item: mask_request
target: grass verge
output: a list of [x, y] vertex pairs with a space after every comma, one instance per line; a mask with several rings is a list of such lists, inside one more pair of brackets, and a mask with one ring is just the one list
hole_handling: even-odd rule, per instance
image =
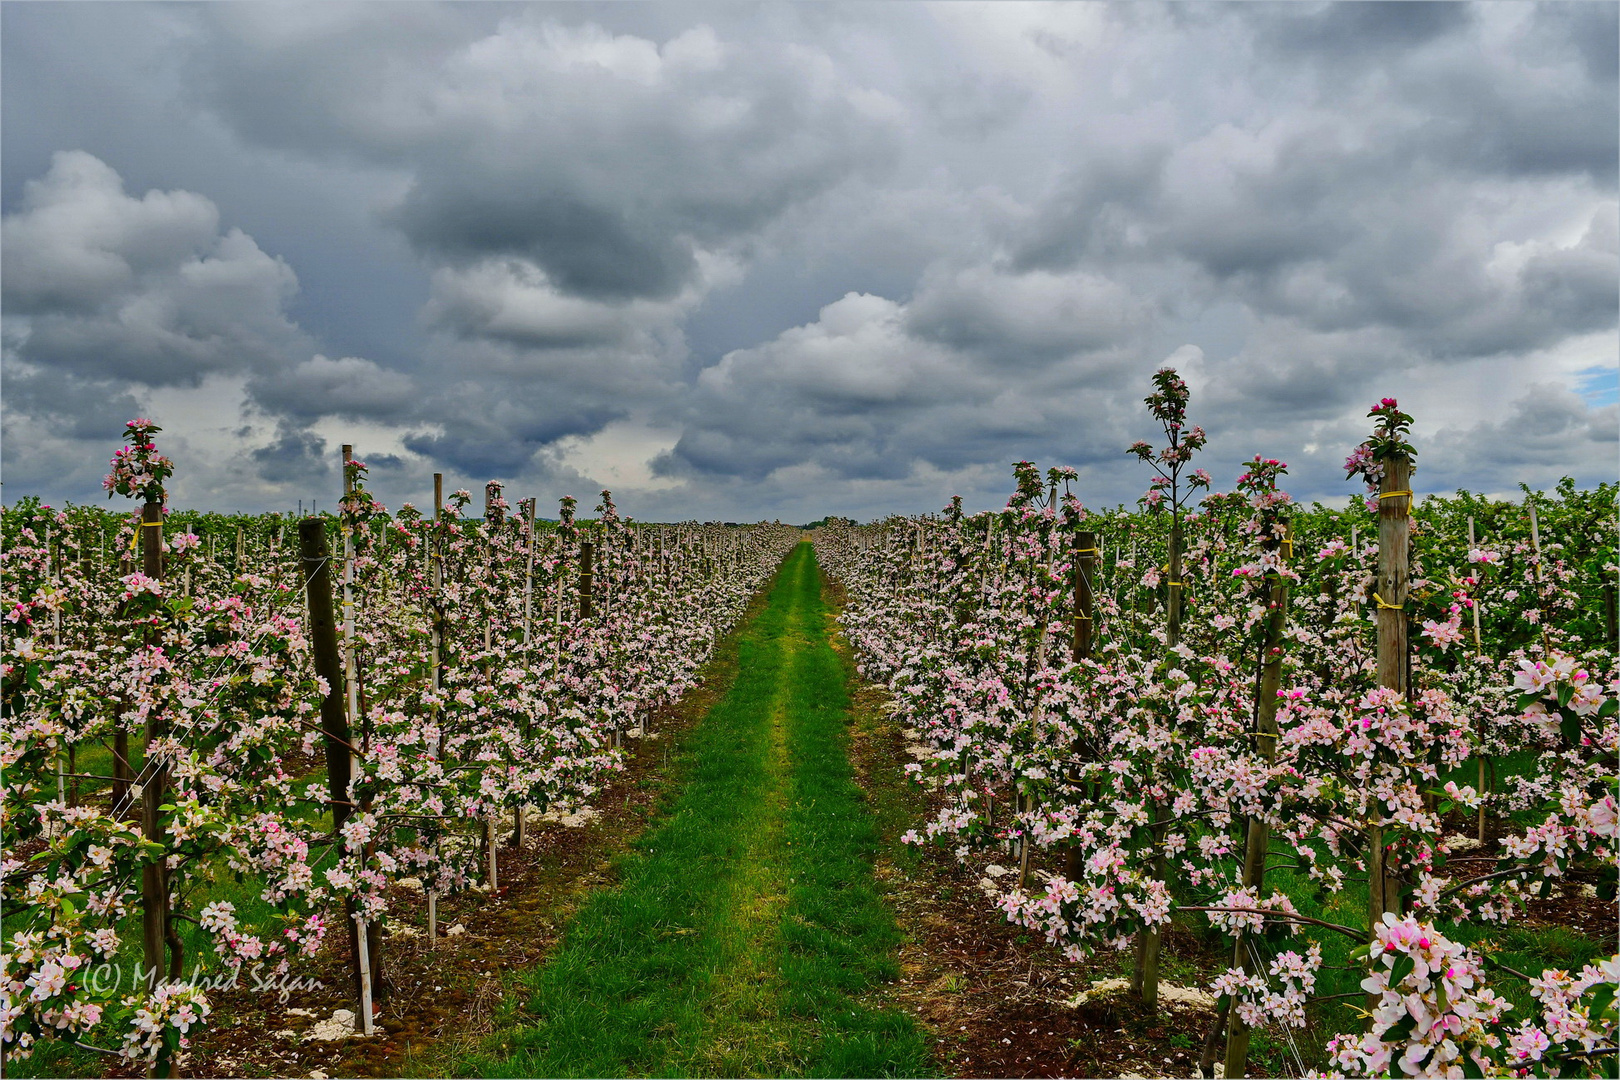
[[506, 1021], [473, 1051], [434, 1065], [454, 1074], [492, 1076], [771, 1075], [912, 1075], [927, 1071], [926, 1041], [907, 1015], [867, 1003], [868, 991], [895, 973], [896, 930], [871, 877], [877, 833], [851, 772], [846, 751], [849, 704], [843, 667], [831, 648], [814, 555], [807, 543], [790, 555], [770, 590], [766, 607], [740, 635], [738, 677], [690, 738], [677, 767], [686, 787], [666, 819], [642, 838], [618, 867], [621, 887], [597, 894], [583, 907], [552, 960], [518, 977]]

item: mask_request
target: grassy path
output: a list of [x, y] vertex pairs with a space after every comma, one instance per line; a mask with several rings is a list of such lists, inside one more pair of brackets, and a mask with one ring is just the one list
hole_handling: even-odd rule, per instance
[[807, 542], [787, 559], [758, 618], [742, 633], [737, 680], [691, 735], [680, 765], [684, 788], [668, 818], [647, 833], [620, 866], [621, 885], [598, 895], [582, 909], [556, 956], [522, 977], [517, 1008], [477, 1054], [453, 1062], [457, 1073], [487, 1076], [774, 1075], [872, 1076], [914, 1075], [928, 1071], [927, 1039], [906, 1014], [863, 1004], [867, 990], [894, 976], [898, 934], [871, 875], [877, 830], [854, 781], [846, 750], [849, 707], [844, 668], [830, 644], [819, 570]]

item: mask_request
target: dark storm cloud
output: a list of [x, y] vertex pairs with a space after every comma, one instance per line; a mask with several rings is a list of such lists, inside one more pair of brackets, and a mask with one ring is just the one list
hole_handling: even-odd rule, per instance
[[1392, 149], [1419, 160], [1438, 160], [1473, 171], [1539, 176], [1579, 169], [1613, 183], [1620, 146], [1620, 101], [1615, 94], [1620, 33], [1615, 4], [1575, 2], [1509, 6], [1524, 18], [1513, 30], [1513, 48], [1492, 53], [1479, 50], [1479, 8], [1465, 3], [1348, 3], [1255, 7], [1248, 13], [1262, 51], [1288, 66], [1301, 65], [1315, 76], [1319, 93], [1354, 98], [1358, 84], [1374, 83], [1386, 105], [1423, 110], [1423, 122], [1405, 130], [1391, 129]]
[[455, 166], [442, 177], [421, 174], [401, 209], [392, 217], [419, 248], [460, 261], [487, 255], [520, 256], [543, 268], [569, 293], [592, 298], [667, 297], [677, 292], [694, 274], [696, 263], [689, 245], [668, 227], [618, 207], [593, 205], [572, 191], [537, 189], [522, 177], [508, 180], [497, 173], [495, 184], [510, 183], [508, 191], [489, 186], [490, 169], [467, 173]]
[[[320, 155], [359, 155], [409, 170], [410, 191], [386, 216], [424, 253], [461, 263], [500, 255], [527, 260], [570, 294], [597, 299], [669, 298], [696, 279], [698, 248], [736, 244], [788, 209], [862, 170], [885, 164], [896, 119], [882, 102], [836, 80], [816, 52], [780, 42], [726, 43], [702, 25], [659, 42], [519, 10], [491, 32], [444, 14], [422, 15], [383, 31], [381, 50], [374, 36], [391, 16], [363, 5], [343, 8], [294, 33], [267, 26], [261, 11], [214, 9], [209, 44], [197, 57], [212, 101], [242, 130], [269, 143]], [[311, 73], [342, 51], [344, 75], [320, 79]]]
[[[1002, 500], [1012, 460], [1076, 464], [1087, 502], [1131, 501], [1145, 484], [1120, 449], [1154, 432], [1141, 404], [1153, 369], [1169, 361], [1188, 374], [1218, 483], [1255, 451], [1290, 459], [1296, 496], [1345, 495], [1339, 461], [1363, 435], [1368, 402], [1395, 394], [1418, 415], [1424, 482], [1502, 490], [1560, 467], [1589, 473], [1616, 450], [1615, 411], [1570, 395], [1589, 371], [1615, 366], [1620, 283], [1616, 5], [1341, 4], [1278, 5], [238, 5], [123, 7], [106, 20], [7, 6], [4, 285], [8, 481], [35, 482], [130, 407], [217, 410], [234, 437], [207, 436], [201, 412], [169, 427], [202, 491], [262, 501], [334, 482], [333, 446], [355, 440], [385, 498], [422, 498], [435, 468], [460, 487], [499, 475], [545, 496], [586, 493], [616, 469], [631, 477], [629, 513], [728, 517], [936, 509], [956, 490], [985, 505]], [[126, 86], [141, 104], [108, 123], [94, 103]]]
[[261, 478], [274, 483], [288, 483], [315, 486], [330, 478], [334, 473], [324, 439], [291, 423], [282, 423], [272, 443], [252, 450], [250, 455]]
[[1410, 1], [1402, 3], [1343, 2], [1330, 4], [1269, 5], [1254, 12], [1258, 42], [1279, 52], [1301, 54], [1313, 60], [1331, 58], [1361, 62], [1384, 53], [1399, 52], [1419, 47], [1470, 26], [1474, 14], [1466, 3]]
[[371, 361], [356, 357], [333, 359], [317, 355], [272, 378], [249, 383], [254, 403], [271, 413], [307, 421], [328, 415], [381, 420], [407, 420], [414, 414], [420, 403], [421, 393], [414, 381], [403, 373], [384, 369]]
[[11, 358], [6, 365], [4, 390], [7, 410], [50, 421], [68, 438], [88, 440], [105, 440], [109, 433], [116, 434], [122, 430], [126, 421], [139, 413], [139, 402], [119, 384], [105, 380], [86, 380], [73, 375], [46, 371]]

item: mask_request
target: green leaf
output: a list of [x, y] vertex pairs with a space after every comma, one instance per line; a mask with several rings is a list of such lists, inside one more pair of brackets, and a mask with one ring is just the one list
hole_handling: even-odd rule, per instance
[[1471, 1080], [1484, 1080], [1485, 1074], [1470, 1052], [1465, 1051], [1458, 1059], [1465, 1077]]
[[1392, 989], [1398, 988], [1415, 969], [1415, 959], [1409, 954], [1401, 954], [1395, 960], [1389, 976], [1389, 985]]
[[1572, 684], [1561, 682], [1556, 689], [1556, 697], [1558, 704], [1561, 708], [1568, 706], [1574, 695], [1575, 688]]
[[1620, 699], [1610, 698], [1600, 707], [1597, 714], [1599, 718], [1607, 718], [1614, 715], [1620, 711]]
[[1523, 693], [1518, 696], [1516, 708], [1521, 712], [1528, 708], [1533, 704], [1541, 699], [1541, 695], [1536, 693]]
[[1581, 718], [1572, 712], [1564, 709], [1560, 727], [1564, 740], [1571, 746], [1579, 745], [1581, 730]]
[[1605, 983], [1597, 986], [1593, 993], [1590, 1005], [1590, 1015], [1597, 1018], [1615, 1001], [1616, 985], [1612, 983]]

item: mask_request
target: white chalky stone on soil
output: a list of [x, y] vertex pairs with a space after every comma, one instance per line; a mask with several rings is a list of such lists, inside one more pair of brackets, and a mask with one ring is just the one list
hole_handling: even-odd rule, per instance
[[331, 1041], [348, 1038], [355, 1032], [355, 1015], [351, 1010], [339, 1009], [329, 1019], [316, 1023], [305, 1036], [303, 1041]]

